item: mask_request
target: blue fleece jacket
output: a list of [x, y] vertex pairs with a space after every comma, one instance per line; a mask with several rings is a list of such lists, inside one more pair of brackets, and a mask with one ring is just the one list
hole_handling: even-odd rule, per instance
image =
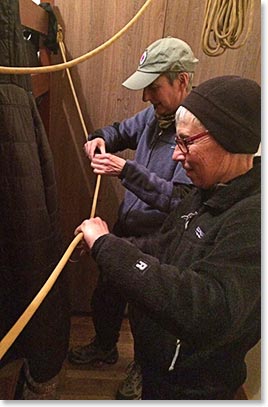
[[[172, 160], [172, 156], [175, 146], [175, 135], [176, 131], [174, 122], [166, 129], [161, 130], [155, 117], [154, 107], [150, 106], [132, 117], [123, 121], [98, 130], [89, 136], [89, 140], [101, 136], [105, 141], [107, 152], [114, 153], [127, 149], [136, 150], [134, 160], [127, 160], [120, 177], [122, 184], [126, 189], [125, 197], [119, 208], [118, 218], [114, 230], [117, 235], [124, 236], [137, 236], [151, 233], [159, 228], [170, 211], [175, 208], [182, 198], [189, 190], [191, 185], [181, 164]], [[185, 184], [177, 188], [181, 184]]]

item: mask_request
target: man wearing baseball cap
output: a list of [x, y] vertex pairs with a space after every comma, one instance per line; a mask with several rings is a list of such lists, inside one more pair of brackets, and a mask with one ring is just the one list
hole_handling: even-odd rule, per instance
[[133, 323], [134, 342], [142, 373], [142, 400], [234, 400], [237, 391], [247, 378], [245, 358], [249, 350], [260, 340], [261, 334], [261, 158], [255, 155], [261, 142], [261, 88], [255, 81], [237, 76], [230, 75], [213, 78], [196, 87], [183, 101], [176, 114], [176, 147], [172, 157], [174, 161], [181, 162], [187, 174], [196, 187], [182, 200], [174, 211], [168, 216], [159, 232], [146, 236], [123, 239], [109, 232], [106, 222], [98, 218], [86, 220], [76, 229], [75, 234], [82, 232], [88, 246], [101, 271], [101, 277], [118, 291], [128, 301]]
[[[100, 129], [89, 135], [85, 148], [85, 152], [91, 161], [91, 166], [96, 174], [117, 176], [126, 190], [124, 199], [119, 209], [118, 218], [113, 229], [115, 235], [125, 237], [146, 235], [155, 231], [160, 227], [168, 214], [191, 188], [190, 182], [182, 166], [171, 159], [175, 146], [175, 112], [192, 87], [193, 76], [198, 62], [188, 44], [183, 40], [171, 37], [156, 40], [142, 53], [137, 70], [122, 85], [131, 90], [143, 90], [143, 101], [152, 104], [134, 116], [123, 121]], [[92, 364], [97, 362], [112, 364], [118, 360], [117, 342], [127, 302], [125, 297], [120, 294], [117, 289], [108, 285], [100, 277], [92, 298], [91, 305], [96, 335], [89, 344], [71, 349], [68, 356], [70, 362], [77, 364]], [[131, 364], [126, 380], [120, 385], [116, 398], [121, 399], [141, 399], [141, 377], [139, 364], [135, 357], [135, 362]], [[136, 150], [134, 160], [126, 160], [113, 154], [128, 149]], [[176, 188], [181, 184], [185, 185], [181, 189]]]

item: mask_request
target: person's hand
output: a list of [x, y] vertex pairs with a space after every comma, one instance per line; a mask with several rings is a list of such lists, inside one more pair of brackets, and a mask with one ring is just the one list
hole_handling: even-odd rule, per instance
[[100, 138], [96, 138], [84, 144], [84, 150], [89, 159], [92, 160], [95, 154], [97, 149], [103, 154], [106, 152], [105, 147], [105, 143], [104, 139]]
[[108, 153], [103, 153], [105, 154], [96, 154], [93, 158], [91, 162], [91, 167], [93, 168], [93, 172], [97, 174], [104, 175], [115, 176], [119, 176], [121, 173], [124, 166], [126, 162], [126, 160], [122, 158], [112, 154]]
[[109, 230], [107, 225], [105, 221], [98, 217], [94, 218], [93, 218], [85, 220], [81, 223], [81, 225], [76, 228], [74, 234], [76, 235], [80, 233], [81, 231], [83, 234], [83, 238], [86, 243], [90, 249], [91, 249], [97, 239], [102, 236], [106, 234], [109, 234]]

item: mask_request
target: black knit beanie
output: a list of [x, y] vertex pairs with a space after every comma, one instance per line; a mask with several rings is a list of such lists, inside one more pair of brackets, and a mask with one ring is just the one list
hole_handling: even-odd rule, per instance
[[228, 152], [237, 153], [253, 154], [257, 152], [261, 138], [261, 87], [254, 81], [237, 76], [219, 76], [206, 81], [195, 88], [190, 93], [181, 104], [198, 118], [219, 144], [221, 144]]

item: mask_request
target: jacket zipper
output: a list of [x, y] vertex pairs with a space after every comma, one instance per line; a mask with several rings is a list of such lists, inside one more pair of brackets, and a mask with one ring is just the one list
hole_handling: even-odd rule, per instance
[[174, 355], [171, 363], [168, 370], [170, 371], [174, 370], [174, 367], [178, 357], [180, 349], [181, 343], [180, 339], [177, 339], [176, 343], [176, 347]]

